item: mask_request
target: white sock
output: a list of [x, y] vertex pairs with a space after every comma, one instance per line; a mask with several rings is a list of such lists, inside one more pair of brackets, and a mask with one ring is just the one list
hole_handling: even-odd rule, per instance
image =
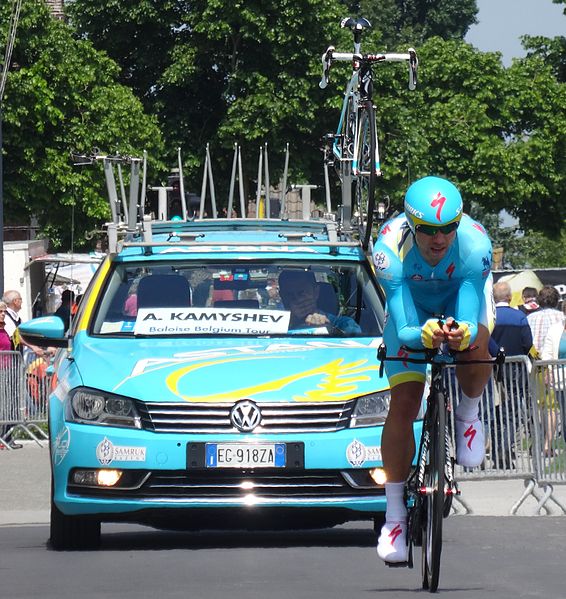
[[403, 482], [394, 483], [386, 482], [385, 485], [385, 490], [387, 502], [386, 517], [386, 521], [405, 522], [407, 519], [407, 510], [404, 495], [405, 483]]
[[481, 400], [481, 396], [475, 398], [471, 398], [462, 392], [462, 396], [460, 402], [456, 408], [455, 413], [459, 420], [470, 422], [474, 421], [478, 418], [479, 410], [479, 405]]

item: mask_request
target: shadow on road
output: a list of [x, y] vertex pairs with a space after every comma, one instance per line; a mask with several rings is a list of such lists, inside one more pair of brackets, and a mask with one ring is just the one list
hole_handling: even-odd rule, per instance
[[114, 525], [107, 525], [111, 530], [106, 530], [103, 524], [101, 550], [164, 550], [187, 549], [264, 548], [313, 547], [373, 547], [375, 543], [375, 534], [369, 523], [367, 528], [344, 528], [304, 531], [241, 531], [237, 530], [223, 531], [218, 530], [193, 532], [163, 531], [150, 528], [137, 529], [131, 532], [121, 526], [119, 531], [112, 530]]

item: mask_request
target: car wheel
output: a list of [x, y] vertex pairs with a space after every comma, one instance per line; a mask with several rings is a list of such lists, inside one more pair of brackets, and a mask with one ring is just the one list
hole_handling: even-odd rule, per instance
[[79, 550], [98, 549], [100, 544], [101, 525], [99, 520], [83, 516], [68, 516], [62, 513], [56, 506], [52, 498], [51, 503], [50, 532], [50, 538], [49, 542], [52, 548], [56, 550]]

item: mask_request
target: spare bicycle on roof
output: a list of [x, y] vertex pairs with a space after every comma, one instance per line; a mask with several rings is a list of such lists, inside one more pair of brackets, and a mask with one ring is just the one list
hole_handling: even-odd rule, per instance
[[387, 62], [407, 62], [409, 73], [409, 90], [416, 89], [418, 60], [415, 50], [410, 47], [406, 53], [361, 53], [361, 40], [363, 32], [372, 26], [366, 18], [346, 17], [341, 22], [341, 27], [350, 29], [354, 37], [354, 52], [337, 52], [334, 46], [329, 46], [322, 56], [323, 74], [319, 86], [324, 89], [329, 81], [330, 69], [334, 61], [352, 62], [352, 75], [346, 88], [339, 122], [335, 133], [325, 136], [332, 146], [332, 158], [340, 179], [342, 187], [343, 224], [347, 228], [352, 227], [357, 229], [363, 248], [367, 250], [370, 244], [375, 204], [375, 195], [377, 179], [381, 174], [381, 169], [376, 122], [376, 108], [373, 96], [373, 69], [375, 65]]

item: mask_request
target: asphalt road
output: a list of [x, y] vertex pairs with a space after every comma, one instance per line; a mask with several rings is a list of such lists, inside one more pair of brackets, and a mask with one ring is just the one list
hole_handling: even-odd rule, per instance
[[[103, 546], [96, 552], [54, 552], [46, 548], [47, 526], [5, 526], [0, 529], [0, 548], [1, 596], [12, 599], [74, 599], [125, 598], [256, 599], [348, 599], [373, 597], [410, 598], [420, 589], [420, 569], [389, 569], [377, 561], [374, 546], [374, 535], [371, 529], [346, 526], [330, 530], [294, 533], [173, 533], [120, 525], [103, 526]], [[534, 597], [561, 599], [565, 596], [564, 553], [566, 518], [518, 518], [455, 516], [447, 519], [441, 579], [440, 594], [461, 599], [510, 599]]]
[[[420, 591], [420, 552], [415, 557], [416, 569], [390, 569], [378, 561], [375, 551], [375, 537], [370, 523], [354, 523], [328, 530], [251, 533], [219, 531], [195, 533], [172, 533], [131, 525], [103, 524], [102, 550], [91, 552], [56, 552], [48, 549], [49, 464], [46, 450], [30, 446], [16, 452], [0, 452], [0, 598], [19, 599], [102, 599], [156, 598], [229, 599], [348, 599], [372, 597], [407, 598]], [[566, 575], [564, 570], [566, 516], [519, 517], [454, 515], [445, 521], [445, 540], [439, 594], [459, 599], [536, 597], [563, 599], [566, 595]], [[468, 499], [483, 498], [479, 511], [491, 508], [498, 513], [497, 501], [490, 497], [500, 487], [491, 482], [482, 482], [482, 492], [468, 493]]]

